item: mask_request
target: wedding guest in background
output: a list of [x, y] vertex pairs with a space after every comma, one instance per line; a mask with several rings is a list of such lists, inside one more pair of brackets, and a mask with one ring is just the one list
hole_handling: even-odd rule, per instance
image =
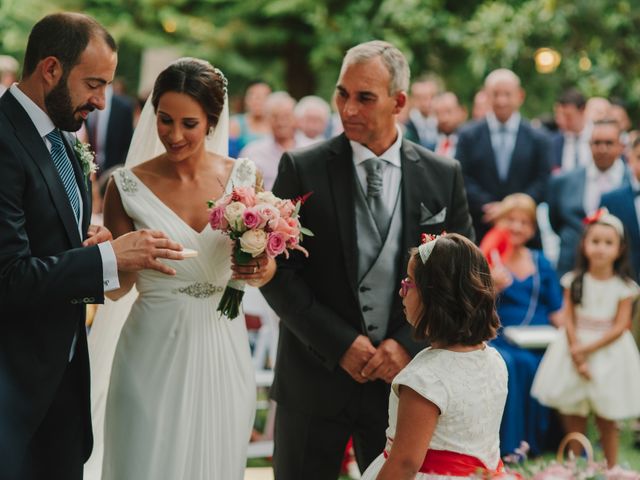
[[[632, 129], [633, 126], [627, 110], [627, 106], [625, 102], [618, 98], [610, 99], [611, 103], [608, 113], [608, 117], [617, 121], [621, 130], [621, 135], [620, 139], [625, 149], [625, 151], [630, 142], [629, 133]], [[626, 161], [625, 153], [623, 151], [623, 157]]]
[[439, 478], [493, 477], [503, 470], [499, 447], [499, 430], [507, 389], [507, 370], [501, 356], [486, 343], [495, 336], [500, 323], [495, 310], [495, 296], [487, 262], [474, 244], [460, 235], [448, 234], [413, 249], [407, 268], [408, 276], [402, 281], [400, 291], [408, 322], [414, 327], [416, 338], [426, 338], [432, 346], [421, 351], [393, 381], [389, 402], [389, 424], [385, 449], [363, 474], [362, 480], [424, 480]]
[[467, 113], [464, 107], [461, 106], [456, 95], [452, 92], [444, 92], [433, 99], [433, 108], [435, 116], [437, 120], [437, 140], [435, 150], [436, 153], [453, 158], [456, 158], [456, 150], [458, 138], [458, 129], [467, 120]]
[[600, 205], [607, 208], [611, 214], [619, 218], [625, 227], [629, 247], [631, 264], [636, 282], [640, 282], [640, 169], [640, 137], [636, 137], [628, 156], [628, 165], [631, 172], [629, 184], [610, 191], [602, 195]]
[[491, 111], [491, 104], [487, 93], [484, 89], [480, 89], [474, 96], [472, 108], [472, 120], [480, 120], [484, 118], [486, 114]]
[[611, 105], [608, 99], [601, 97], [590, 97], [587, 101], [585, 108], [585, 115], [588, 121], [593, 123], [604, 119], [609, 118], [609, 113]]
[[97, 176], [100, 177], [101, 173], [119, 165], [124, 165], [133, 133], [133, 103], [128, 97], [115, 93], [112, 86], [108, 86], [105, 93], [105, 108], [101, 110], [96, 110], [87, 115], [86, 126], [89, 141], [95, 154], [95, 160], [98, 166]]
[[631, 175], [620, 157], [623, 148], [620, 139], [620, 128], [615, 120], [605, 119], [594, 123], [590, 142], [593, 161], [584, 167], [580, 167], [553, 177], [549, 183], [547, 199], [549, 210], [549, 219], [551, 227], [560, 238], [560, 248], [557, 265], [558, 274], [563, 275], [573, 268], [576, 252], [583, 227], [583, 219], [598, 208], [603, 194], [619, 187], [629, 185]]
[[[526, 246], [536, 230], [536, 205], [534, 200], [526, 194], [516, 193], [505, 197], [499, 204], [500, 209], [495, 224], [497, 229], [501, 229], [506, 233], [510, 247], [503, 259], [493, 254], [492, 274], [498, 294], [497, 305], [502, 327], [560, 324], [559, 312], [562, 306], [562, 292], [555, 272], [541, 250], [531, 250]], [[523, 440], [529, 443], [532, 454], [537, 455], [543, 451], [552, 419], [550, 411], [530, 395], [531, 386], [544, 350], [527, 349], [511, 343], [500, 330], [498, 337], [491, 342], [504, 358], [508, 371], [508, 393], [500, 433], [500, 448], [503, 455], [513, 453]], [[491, 238], [490, 232], [484, 239], [488, 242]]]
[[580, 166], [587, 166], [591, 161], [591, 149], [590, 144], [592, 124], [587, 118], [585, 113], [586, 99], [577, 89], [569, 89], [561, 94], [558, 98], [555, 106], [557, 117], [562, 117], [563, 129], [552, 137], [553, 153], [552, 168], [564, 171], [568, 171]]
[[266, 118], [271, 130], [269, 134], [248, 144], [239, 154], [239, 158], [248, 158], [254, 162], [263, 176], [265, 190], [271, 190], [275, 181], [281, 156], [287, 151], [309, 145], [309, 140], [302, 138], [296, 138], [296, 124], [295, 111], [296, 101], [286, 92], [280, 91], [272, 93], [268, 96], [264, 106]]
[[499, 69], [490, 73], [485, 80], [485, 88], [491, 103], [491, 110], [484, 119], [471, 123], [460, 130], [456, 157], [461, 163], [465, 179], [465, 187], [478, 242], [482, 238], [499, 212], [499, 201], [509, 194], [519, 192], [526, 193], [539, 203], [544, 200], [547, 180], [550, 174], [551, 144], [546, 134], [533, 128], [518, 112], [525, 98], [525, 93], [521, 86], [519, 77], [508, 69]]
[[326, 131], [329, 123], [331, 112], [329, 104], [323, 99], [317, 96], [306, 96], [299, 100], [294, 110], [297, 122], [298, 131], [296, 133], [296, 138], [299, 144], [309, 144], [318, 142], [326, 139]]
[[396, 290], [407, 264], [409, 248], [419, 242], [422, 233], [456, 232], [473, 237], [459, 164], [403, 139], [395, 118], [407, 101], [409, 70], [405, 56], [388, 42], [372, 41], [352, 47], [344, 58], [336, 88], [336, 102], [345, 133], [303, 150], [283, 154], [273, 193], [284, 198], [294, 198], [313, 192], [300, 211], [302, 220], [316, 236], [304, 238], [309, 257], [294, 255], [281, 261], [274, 279], [261, 290], [281, 320], [277, 362], [271, 395], [278, 403], [275, 431], [274, 470], [276, 480], [337, 479], [348, 438], [353, 435], [355, 454], [361, 471], [384, 449], [390, 381], [425, 344], [414, 341]]
[[237, 158], [239, 153], [246, 145], [255, 140], [260, 139], [269, 134], [271, 128], [266, 117], [265, 106], [265, 102], [268, 96], [271, 92], [271, 87], [265, 82], [261, 80], [255, 80], [249, 84], [245, 92], [244, 99], [244, 113], [238, 114], [231, 117], [229, 129], [229, 155], [233, 158]]
[[409, 106], [408, 119], [405, 125], [405, 137], [410, 140], [419, 144], [426, 148], [434, 150], [437, 139], [437, 121], [433, 111], [433, 99], [440, 91], [440, 85], [438, 80], [433, 77], [426, 76], [412, 83]]
[[19, 64], [16, 59], [8, 55], [0, 55], [0, 98], [6, 90], [10, 88], [13, 83], [17, 81], [17, 76], [19, 68]]

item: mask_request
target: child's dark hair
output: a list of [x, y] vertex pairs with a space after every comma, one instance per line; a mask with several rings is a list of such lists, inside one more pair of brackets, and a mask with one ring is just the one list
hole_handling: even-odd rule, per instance
[[411, 251], [415, 266], [414, 280], [423, 304], [421, 317], [415, 325], [415, 337], [419, 340], [426, 339], [447, 345], [474, 345], [494, 338], [500, 325], [495, 306], [495, 296], [493, 282], [487, 262], [481, 252], [471, 241], [460, 235], [452, 233], [439, 237], [427, 261], [423, 263], [417, 248]]
[[[574, 271], [575, 276], [570, 285], [570, 296], [571, 302], [575, 305], [581, 304], [584, 279], [584, 274], [588, 272], [589, 262], [584, 252], [584, 245], [587, 234], [595, 225], [605, 225], [610, 227], [617, 231], [617, 229], [608, 223], [596, 221], [587, 225], [584, 229], [580, 240], [576, 257], [576, 267]], [[613, 265], [614, 274], [625, 280], [632, 280], [632, 275], [628, 255], [628, 243], [625, 235], [620, 235], [618, 231], [620, 239], [620, 252]]]

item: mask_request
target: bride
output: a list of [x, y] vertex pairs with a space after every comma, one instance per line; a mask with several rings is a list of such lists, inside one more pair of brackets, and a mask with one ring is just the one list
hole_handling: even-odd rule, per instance
[[[232, 266], [230, 239], [209, 227], [205, 201], [218, 198], [235, 186], [252, 185], [256, 183], [256, 167], [246, 159], [235, 160], [227, 158], [228, 130], [228, 109], [225, 79], [222, 72], [201, 60], [186, 58], [173, 63], [159, 75], [136, 130], [125, 168], [117, 170], [108, 185], [105, 203], [105, 224], [116, 237], [136, 229], [147, 228], [164, 231], [186, 248], [197, 250], [198, 257], [169, 263], [176, 275], [168, 278], [146, 269], [135, 276], [120, 272], [121, 288], [110, 298], [117, 299], [135, 287], [139, 291], [120, 334], [114, 356], [109, 353], [108, 340], [118, 338], [117, 312], [123, 309], [121, 302], [112, 303], [99, 312], [91, 334], [93, 379], [92, 405], [96, 443], [95, 453], [85, 469], [86, 478], [109, 480], [171, 479], [176, 480], [243, 479], [246, 455], [255, 409], [255, 383], [245, 325], [241, 318], [227, 319], [215, 311], [227, 281], [232, 277], [260, 287], [272, 278], [276, 264], [262, 255], [250, 266]], [[123, 299], [125, 309], [131, 303]]]

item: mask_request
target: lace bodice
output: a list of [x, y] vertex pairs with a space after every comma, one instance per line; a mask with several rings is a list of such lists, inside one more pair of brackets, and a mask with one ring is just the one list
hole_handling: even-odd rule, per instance
[[[133, 221], [136, 229], [151, 229], [163, 231], [172, 239], [180, 243], [186, 248], [197, 250], [199, 256], [180, 261], [162, 260], [176, 270], [176, 276], [168, 276], [152, 270], [144, 270], [138, 274], [136, 286], [142, 296], [157, 295], [175, 297], [206, 298], [216, 295], [221, 295], [227, 282], [231, 276], [230, 259], [232, 244], [228, 237], [207, 225], [199, 233], [187, 224], [163, 202], [129, 169], [121, 168], [114, 173], [114, 178], [121, 197], [124, 210]], [[247, 159], [238, 159], [233, 168], [224, 193], [229, 193], [234, 186], [252, 186], [255, 182], [256, 174], [255, 165]], [[203, 204], [202, 209], [208, 208]]]
[[495, 468], [499, 460], [499, 429], [507, 393], [507, 371], [503, 360], [496, 350], [488, 346], [481, 350], [463, 353], [440, 349], [427, 348], [419, 353], [393, 380], [389, 403], [389, 426], [387, 430], [388, 444], [387, 448], [391, 448], [396, 429], [400, 384], [409, 387], [438, 406], [441, 412], [429, 448], [456, 452], [474, 456], [480, 459], [490, 468]]

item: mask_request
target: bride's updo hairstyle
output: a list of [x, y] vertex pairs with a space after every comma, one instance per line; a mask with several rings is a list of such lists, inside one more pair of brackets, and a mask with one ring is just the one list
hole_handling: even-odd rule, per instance
[[217, 125], [225, 101], [227, 80], [219, 69], [215, 68], [208, 62], [194, 58], [182, 58], [172, 64], [160, 73], [155, 82], [152, 97], [153, 111], [157, 111], [160, 98], [167, 92], [183, 93], [190, 96], [201, 105], [208, 119], [211, 129]]
[[411, 251], [415, 267], [414, 280], [423, 304], [422, 314], [415, 326], [415, 337], [421, 340], [425, 339], [447, 345], [475, 345], [494, 338], [500, 325], [495, 306], [495, 297], [492, 279], [487, 262], [478, 247], [461, 235], [450, 233], [437, 238], [427, 259], [424, 263], [417, 248]]

